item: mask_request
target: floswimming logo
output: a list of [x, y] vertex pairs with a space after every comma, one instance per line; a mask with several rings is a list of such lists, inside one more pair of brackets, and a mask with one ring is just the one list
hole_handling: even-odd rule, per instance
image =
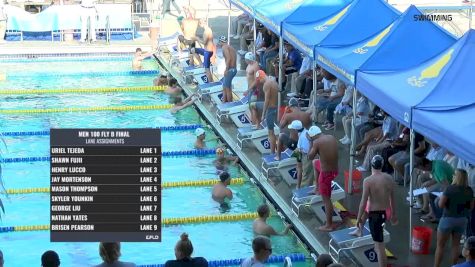
[[346, 13], [350, 7], [352, 5], [350, 4], [336, 15], [324, 23], [320, 25], [314, 27], [315, 30], [320, 32], [325, 31], [328, 27], [333, 25], [337, 23]]
[[295, 8], [296, 6], [301, 4], [304, 0], [293, 0], [283, 6], [288, 10], [291, 10]]
[[447, 64], [450, 60], [454, 51], [453, 47], [447, 53], [434, 63], [430, 66], [425, 69], [420, 73], [419, 77], [413, 76], [407, 79], [407, 82], [411, 85], [415, 87], [422, 87], [426, 85], [428, 79], [432, 79], [437, 77], [439, 76], [441, 71]]
[[374, 38], [361, 47], [354, 50], [353, 49], [353, 53], [360, 54], [364, 54], [368, 52], [368, 49], [366, 48], [377, 46], [381, 41], [390, 31], [393, 25], [392, 23], [390, 26], [389, 26]]
[[452, 21], [452, 16], [451, 14], [447, 15], [435, 14], [418, 14], [413, 16], [413, 20], [416, 21], [423, 21], [438, 22], [445, 21], [443, 22], [448, 22]]

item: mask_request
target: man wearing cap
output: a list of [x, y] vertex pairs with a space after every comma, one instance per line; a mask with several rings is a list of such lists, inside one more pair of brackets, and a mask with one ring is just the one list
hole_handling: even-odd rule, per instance
[[256, 79], [256, 73], [259, 69], [259, 66], [255, 58], [255, 55], [251, 52], [247, 52], [245, 55], [245, 61], [247, 65], [246, 70], [246, 74], [248, 86], [248, 91], [244, 93], [247, 95], [251, 90], [252, 92], [252, 88]]
[[220, 172], [219, 177], [220, 181], [215, 185], [213, 186], [212, 193], [212, 199], [217, 202], [221, 204], [224, 204], [226, 200], [232, 200], [233, 196], [233, 195], [232, 191], [228, 188], [227, 188], [231, 183], [231, 178], [228, 172]]
[[297, 186], [296, 184], [297, 189], [301, 188], [303, 184], [304, 188], [305, 187], [313, 185], [314, 181], [314, 169], [312, 163], [312, 159], [308, 159], [308, 154], [312, 146], [311, 141], [308, 136], [308, 130], [304, 128], [298, 139], [297, 148], [294, 152], [294, 156], [296, 156], [297, 160]]
[[298, 120], [294, 120], [291, 124], [281, 127], [281, 132], [278, 139], [277, 144], [275, 160], [279, 161], [280, 160], [281, 152], [284, 148], [283, 149], [284, 146], [293, 151], [297, 148], [298, 140], [300, 135], [304, 129], [302, 122]]
[[201, 128], [197, 128], [195, 131], [196, 140], [194, 146], [197, 149], [202, 149], [206, 147], [205, 140], [205, 133], [204, 129]]
[[225, 155], [225, 149], [220, 147], [219, 146], [216, 150], [216, 158], [213, 162], [219, 175], [222, 172], [228, 171], [228, 165], [231, 164], [236, 164], [239, 160], [239, 158], [235, 156], [230, 155], [228, 156]]
[[[317, 126], [311, 126], [307, 134], [312, 143], [312, 147], [308, 155], [308, 159], [315, 159], [313, 162], [315, 172], [316, 184], [315, 193], [321, 195], [324, 203], [326, 216], [326, 224], [319, 227], [319, 230], [324, 231], [332, 231], [334, 228], [332, 219], [333, 215], [333, 205], [331, 200], [332, 182], [338, 174], [338, 143], [334, 136], [322, 134], [321, 129]], [[319, 154], [319, 160], [314, 158]]]
[[394, 182], [391, 176], [381, 171], [383, 170], [384, 160], [380, 155], [376, 155], [371, 159], [372, 174], [363, 181], [363, 192], [359, 208], [357, 220], [357, 227], [361, 229], [363, 226], [363, 215], [368, 201], [369, 201], [368, 214], [368, 221], [371, 235], [375, 243], [375, 248], [378, 258], [379, 267], [387, 267], [387, 258], [385, 250], [384, 235], [384, 225], [386, 221], [386, 211], [389, 207], [391, 211], [391, 221], [393, 224], [397, 224], [396, 209], [394, 199]]
[[227, 38], [224, 36], [220, 36], [218, 44], [222, 49], [223, 56], [225, 60], [226, 67], [224, 72], [223, 83], [223, 101], [224, 103], [233, 101], [232, 88], [232, 81], [237, 72], [236, 65], [236, 50], [231, 46], [227, 44]]
[[153, 86], [167, 86], [168, 84], [168, 76], [166, 72], [160, 72], [160, 73], [159, 77], [156, 77], [153, 81]]
[[251, 93], [251, 97], [249, 102], [249, 106], [251, 114], [251, 123], [256, 129], [260, 129], [261, 119], [261, 113], [263, 109], [264, 105], [265, 96], [264, 95], [263, 87], [267, 77], [264, 71], [258, 70], [255, 74], [255, 79], [253, 84], [249, 88], [247, 93]]
[[54, 251], [51, 250], [44, 252], [41, 258], [42, 266], [43, 267], [56, 267], [60, 266], [60, 260], [58, 254]]
[[270, 146], [271, 153], [275, 154], [276, 138], [274, 131], [275, 123], [277, 120], [277, 114], [278, 98], [279, 90], [278, 85], [275, 79], [266, 79], [266, 80], [263, 86], [264, 98], [265, 98], [264, 102], [264, 106], [262, 112], [261, 121], [266, 120], [268, 131], [268, 138]]
[[280, 128], [284, 128], [285, 127], [293, 121], [298, 120], [302, 122], [303, 126], [305, 129], [309, 129], [312, 124], [311, 115], [311, 114], [305, 112], [300, 109], [299, 103], [298, 99], [292, 97], [289, 101], [288, 106], [280, 121]]
[[475, 267], [475, 236], [471, 236], [466, 239], [462, 250], [462, 254], [465, 258], [467, 260], [463, 263], [457, 264], [458, 265], [453, 265], [453, 267]]

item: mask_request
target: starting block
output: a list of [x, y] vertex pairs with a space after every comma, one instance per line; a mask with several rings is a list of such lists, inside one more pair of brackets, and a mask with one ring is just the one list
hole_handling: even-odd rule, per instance
[[220, 122], [223, 117], [229, 117], [234, 114], [243, 114], [249, 107], [248, 103], [250, 98], [249, 94], [248, 96], [245, 96], [239, 100], [228, 103], [217, 104], [217, 108], [216, 115]]
[[234, 124], [235, 124], [237, 128], [245, 128], [250, 127], [251, 123], [251, 118], [249, 109], [248, 108], [245, 112], [239, 113], [230, 114], [229, 117]]
[[[238, 148], [242, 150], [245, 141], [251, 141], [252, 143], [257, 149], [261, 154], [266, 154], [270, 153], [270, 143], [268, 137], [268, 132], [267, 125], [264, 120], [263, 122], [261, 122], [262, 129], [257, 129], [250, 127], [252, 126], [242, 128], [238, 128], [237, 139], [237, 144]], [[274, 124], [274, 132], [277, 136], [280, 132], [280, 128]]]
[[[348, 228], [331, 232], [330, 231], [329, 253], [333, 259], [338, 262], [341, 262], [341, 258], [345, 253], [348, 258], [354, 257], [361, 265], [367, 267], [374, 266], [378, 266], [377, 255], [373, 248], [374, 242], [371, 236], [368, 223], [363, 226], [362, 236], [359, 237], [348, 234], [356, 228], [354, 227]], [[390, 241], [390, 233], [384, 228], [384, 242], [387, 243]]]
[[[301, 207], [311, 207], [317, 216], [322, 222], [326, 222], [326, 217], [321, 195], [315, 194], [315, 186], [311, 186], [299, 189], [293, 191], [292, 202], [291, 209], [298, 217], [300, 212]], [[331, 198], [332, 202], [334, 202], [345, 198], [346, 194], [343, 188], [336, 182], [332, 181], [332, 191]], [[334, 212], [333, 221], [338, 222], [342, 221], [342, 220], [338, 213]]]
[[262, 161], [261, 168], [263, 169], [264, 175], [268, 178], [272, 170], [277, 170], [280, 175], [283, 179], [289, 185], [295, 184], [297, 180], [297, 171], [296, 169], [297, 161], [295, 157], [292, 157], [293, 151], [287, 148], [284, 152], [281, 152], [281, 157], [279, 161], [277, 161], [273, 158], [276, 157], [272, 154], [262, 157]]

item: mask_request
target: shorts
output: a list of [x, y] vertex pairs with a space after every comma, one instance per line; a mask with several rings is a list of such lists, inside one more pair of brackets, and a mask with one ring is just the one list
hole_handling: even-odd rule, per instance
[[255, 102], [251, 102], [250, 105], [251, 107], [255, 107], [259, 112], [262, 112], [264, 105], [264, 101], [257, 101]]
[[313, 162], [315, 170], [319, 172], [318, 180], [317, 181], [318, 183], [319, 193], [323, 196], [331, 197], [332, 187], [332, 182], [338, 175], [338, 171], [321, 171], [321, 169], [320, 160], [316, 160]]
[[288, 148], [292, 150], [295, 150], [297, 146], [297, 142], [299, 141], [293, 140], [291, 139], [289, 134], [284, 132], [284, 133], [281, 134], [280, 139], [284, 145]]
[[195, 52], [201, 55], [203, 55], [203, 62], [204, 68], [209, 69], [211, 65], [211, 57], [213, 56], [213, 52], [211, 51], [206, 50], [202, 48], [195, 48]]
[[277, 121], [277, 108], [268, 108], [266, 114], [266, 119], [267, 127], [269, 131], [274, 130], [276, 119]]
[[[386, 219], [387, 220], [389, 221], [391, 217], [391, 212], [392, 214], [391, 208], [387, 208], [385, 211]], [[368, 200], [365, 207], [365, 212], [369, 214], [370, 210], [369, 212], [369, 207], [370, 205], [369, 200]]]
[[234, 78], [237, 73], [237, 72], [236, 68], [230, 68], [227, 73], [223, 78], [223, 88], [227, 88], [231, 89], [232, 83], [233, 78]]
[[370, 211], [368, 214], [368, 220], [370, 231], [373, 241], [381, 243], [384, 242], [384, 225], [386, 221], [386, 211]]
[[467, 228], [468, 219], [465, 217], [441, 217], [440, 221], [439, 219], [438, 231], [445, 233], [455, 233], [464, 234]]

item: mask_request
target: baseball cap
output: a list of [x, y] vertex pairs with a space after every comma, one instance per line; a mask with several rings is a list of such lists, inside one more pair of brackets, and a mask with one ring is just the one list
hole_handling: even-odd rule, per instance
[[321, 133], [322, 132], [320, 128], [317, 126], [312, 126], [308, 131], [308, 135], [311, 137], [313, 137]]
[[227, 43], [227, 37], [223, 35], [224, 36], [220, 36], [219, 38], [219, 42], [223, 43]]
[[293, 96], [289, 101], [288, 103], [289, 107], [298, 107], [299, 105], [298, 99], [294, 98]]
[[302, 122], [299, 120], [294, 120], [289, 126], [288, 124], [288, 129], [299, 130], [301, 130], [303, 127]]
[[204, 129], [200, 128], [197, 128], [195, 131], [195, 136], [197, 137], [203, 135], [205, 133]]
[[254, 61], [255, 61], [255, 57], [253, 53], [251, 52], [247, 52], [245, 55], [245, 60]]
[[376, 169], [377, 170], [381, 170], [384, 164], [384, 160], [382, 156], [380, 155], [376, 155], [372, 158], [371, 163], [372, 168]]
[[259, 80], [263, 80], [267, 78], [265, 77], [267, 77], [265, 72], [262, 70], [258, 70], [256, 73], [256, 79]]

